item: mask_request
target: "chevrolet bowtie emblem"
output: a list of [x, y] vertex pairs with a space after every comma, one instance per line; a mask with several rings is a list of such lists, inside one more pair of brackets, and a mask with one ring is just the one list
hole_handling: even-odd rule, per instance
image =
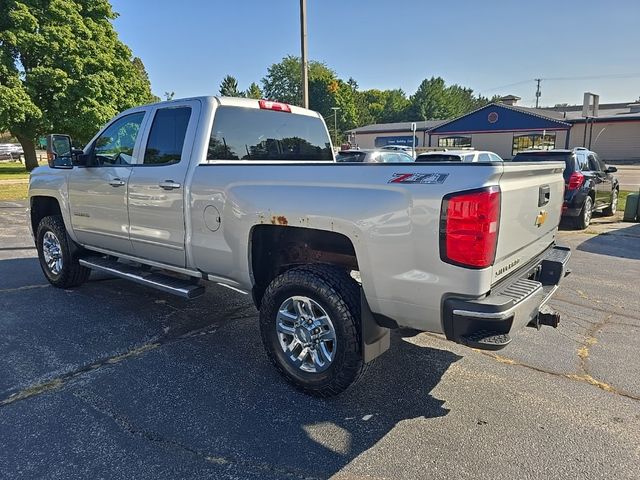
[[545, 210], [540, 210], [539, 214], [536, 217], [535, 226], [539, 227], [544, 224], [548, 216], [548, 212]]

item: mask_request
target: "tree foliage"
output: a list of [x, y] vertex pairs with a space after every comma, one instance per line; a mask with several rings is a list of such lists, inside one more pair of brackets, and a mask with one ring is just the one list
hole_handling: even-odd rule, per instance
[[67, 132], [81, 142], [88, 140], [103, 124], [118, 112], [133, 106], [154, 101], [147, 75], [141, 60], [132, 57], [132, 51], [119, 40], [111, 21], [116, 17], [108, 0], [0, 0], [0, 116], [0, 130], [9, 130], [23, 145], [28, 170], [37, 166], [34, 142], [38, 136], [52, 131]]
[[[290, 55], [283, 58], [281, 62], [273, 64], [268, 68], [266, 76], [262, 79], [263, 91], [265, 98], [272, 100], [279, 101], [295, 105], [302, 105], [302, 70], [300, 57]], [[309, 89], [314, 80], [320, 80], [335, 77], [335, 73], [331, 70], [323, 63], [311, 60], [308, 64]]]
[[219, 91], [221, 96], [234, 97], [244, 97], [244, 93], [238, 89], [238, 84], [236, 78], [230, 75], [226, 75], [223, 79], [221, 83]]
[[252, 82], [249, 87], [245, 93], [246, 98], [258, 99], [262, 99], [263, 97], [263, 93], [257, 83], [253, 82]]

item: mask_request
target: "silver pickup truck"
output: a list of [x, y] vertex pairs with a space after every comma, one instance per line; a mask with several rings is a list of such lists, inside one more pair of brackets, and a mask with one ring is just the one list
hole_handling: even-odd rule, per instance
[[251, 295], [258, 310], [262, 342], [275, 366], [290, 383], [308, 393], [321, 396], [337, 395], [358, 379], [368, 364], [389, 347], [389, 329], [401, 326], [443, 334], [451, 341], [486, 350], [506, 347], [514, 333], [525, 326], [556, 325], [560, 317], [545, 305], [566, 273], [570, 250], [554, 245], [564, 196], [563, 163], [336, 163], [326, 127], [319, 113], [276, 102], [232, 98], [200, 97], [132, 108], [118, 115], [81, 150], [73, 149], [68, 135], [49, 135], [49, 165], [34, 169], [30, 179], [30, 220], [43, 272], [54, 287], [69, 288], [84, 283], [93, 269], [106, 272], [167, 292], [191, 298], [201, 295], [208, 280]]

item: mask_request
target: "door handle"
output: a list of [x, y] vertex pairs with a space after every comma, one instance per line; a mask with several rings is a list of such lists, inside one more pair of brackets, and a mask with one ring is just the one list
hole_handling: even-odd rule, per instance
[[111, 186], [116, 187], [124, 186], [126, 182], [118, 178], [115, 178], [111, 180], [110, 179], [109, 183]]
[[182, 186], [181, 185], [180, 183], [177, 183], [172, 180], [167, 180], [158, 184], [162, 189], [168, 190], [178, 189]]

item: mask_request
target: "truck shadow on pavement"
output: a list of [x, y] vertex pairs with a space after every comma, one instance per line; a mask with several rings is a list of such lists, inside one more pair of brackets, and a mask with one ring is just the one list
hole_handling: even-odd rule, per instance
[[[257, 315], [247, 297], [214, 285], [198, 300], [186, 301], [120, 280], [97, 276], [77, 290], [60, 290], [47, 286], [35, 258], [0, 260], [0, 273], [7, 279], [1, 301], [5, 314], [0, 329], [12, 342], [0, 342], [1, 350], [19, 351], [20, 363], [2, 363], [7, 373], [2, 390], [7, 394], [55, 377], [68, 378], [59, 387], [3, 407], [10, 410], [19, 404], [21, 409], [46, 397], [64, 406], [64, 413], [43, 408], [45, 418], [31, 420], [50, 427], [52, 432], [42, 432], [42, 438], [54, 438], [57, 447], [74, 457], [66, 447], [79, 441], [80, 432], [103, 428], [106, 436], [74, 459], [88, 466], [105, 464], [101, 443], [120, 443], [123, 436], [157, 452], [159, 463], [176, 455], [193, 459], [184, 468], [219, 470], [228, 466], [261, 478], [324, 478], [339, 472], [360, 455], [393, 456], [393, 445], [411, 446], [406, 429], [393, 430], [405, 420], [412, 420], [410, 429], [429, 429], [429, 422], [450, 412], [432, 392], [451, 365], [462, 357], [451, 352], [412, 344], [413, 331], [393, 331], [390, 350], [380, 357], [359, 383], [340, 396], [329, 399], [312, 398], [291, 388], [276, 372], [265, 355], [259, 335]], [[14, 428], [11, 435], [29, 451], [45, 451], [50, 447]], [[79, 414], [74, 418], [73, 411], [93, 412], [90, 426]], [[27, 379], [20, 372], [26, 364], [32, 373]], [[124, 459], [139, 453], [126, 451]], [[11, 458], [20, 465], [20, 455]]]
[[[392, 336], [392, 347], [367, 373], [362, 381], [340, 396], [326, 400], [309, 397], [292, 389], [277, 375], [263, 353], [257, 329], [257, 319], [246, 319], [231, 325], [224, 325], [215, 333], [186, 344], [175, 345], [164, 351], [163, 360], [152, 353], [140, 361], [123, 366], [125, 371], [90, 384], [76, 395], [100, 412], [119, 419], [126, 418], [126, 424], [167, 446], [197, 453], [204, 459], [211, 458], [251, 470], [263, 469], [289, 476], [308, 478], [325, 478], [337, 473], [357, 457], [384, 441], [403, 420], [413, 420], [412, 427], [429, 428], [429, 420], [449, 414], [442, 401], [431, 393], [450, 366], [462, 357], [447, 351], [417, 346], [405, 340], [400, 331]], [[387, 455], [383, 445], [378, 455]]]
[[629, 226], [595, 235], [578, 245], [577, 249], [583, 251], [596, 254], [612, 256], [628, 259], [640, 260], [640, 224], [629, 224]]

